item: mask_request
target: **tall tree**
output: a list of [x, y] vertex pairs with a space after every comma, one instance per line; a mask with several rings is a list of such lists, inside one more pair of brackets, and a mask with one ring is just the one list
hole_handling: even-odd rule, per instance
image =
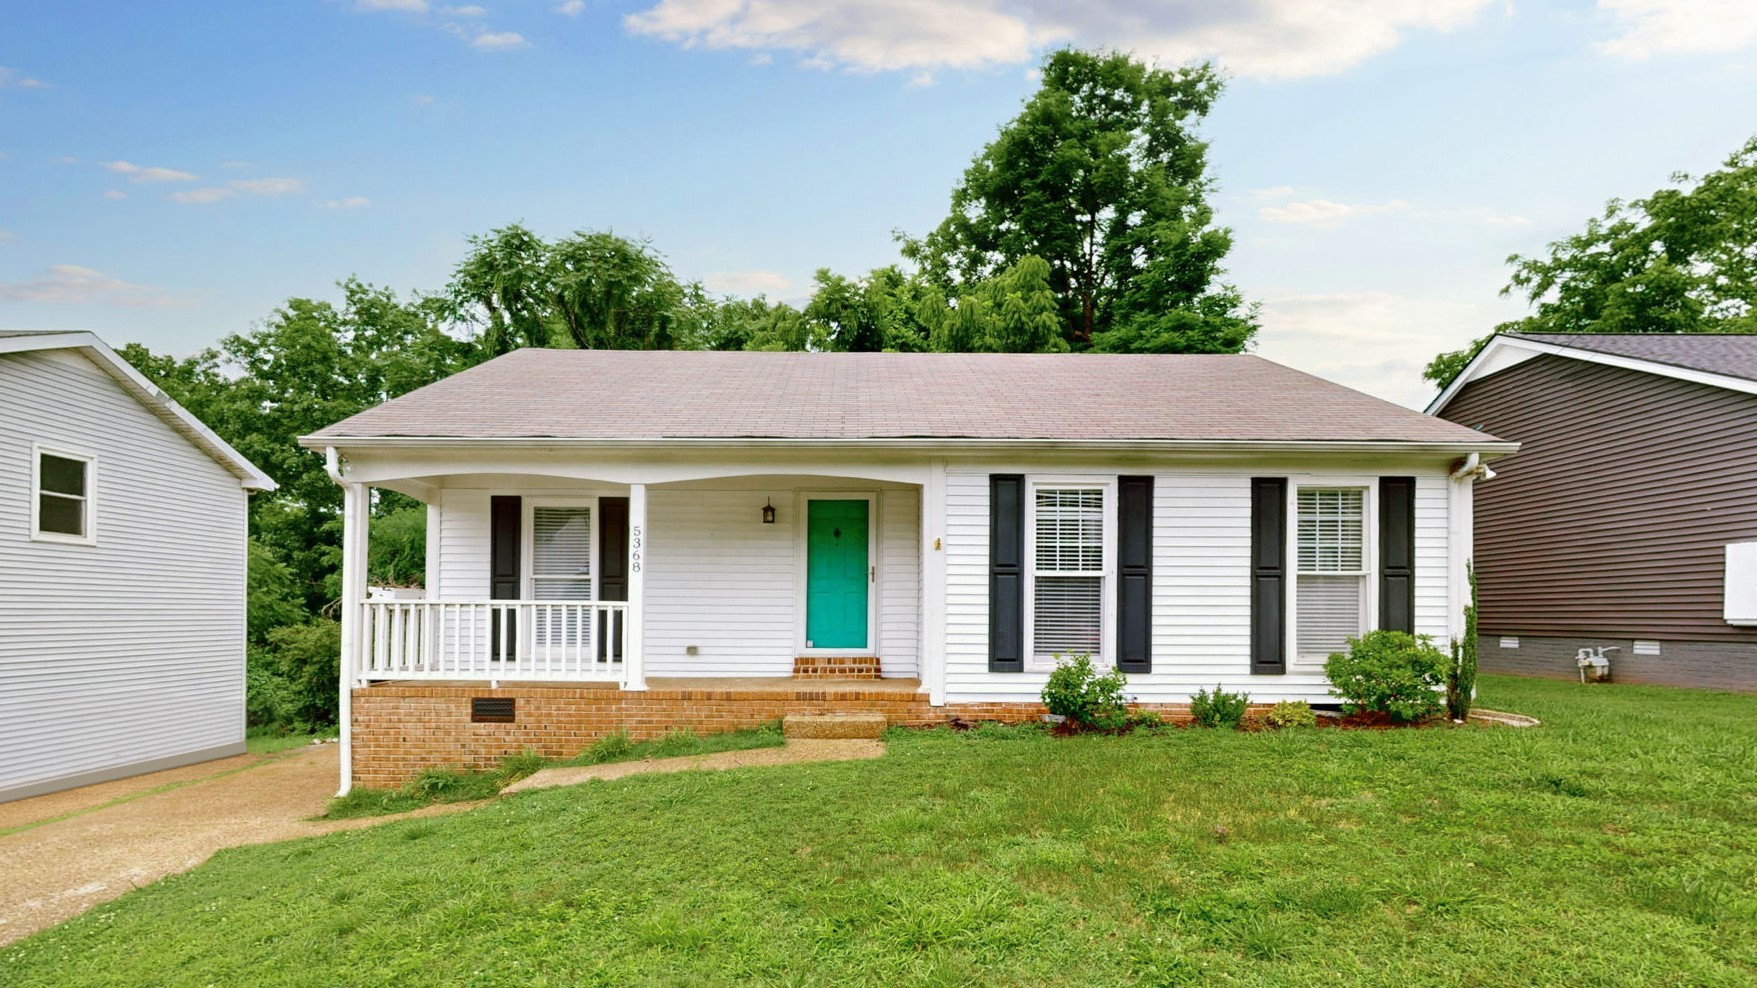
[[689, 322], [690, 290], [678, 283], [660, 255], [648, 245], [604, 232], [579, 232], [549, 243], [517, 223], [470, 239], [470, 252], [457, 268], [443, 295], [453, 318], [480, 328], [482, 345], [493, 356], [524, 346], [568, 346], [605, 349], [667, 349], [692, 342], [679, 330]]
[[[1255, 330], [1255, 313], [1220, 279], [1231, 231], [1213, 224], [1205, 144], [1192, 133], [1222, 90], [1221, 78], [1210, 65], [1155, 70], [1122, 54], [1060, 50], [1043, 64], [1041, 87], [1015, 119], [976, 157], [953, 192], [950, 214], [939, 227], [920, 240], [904, 240], [904, 251], [947, 296], [967, 294], [965, 287], [992, 278], [1029, 255], [1044, 259], [1060, 307], [1062, 339], [1074, 348], [1241, 350]], [[1100, 342], [1116, 331], [1125, 334], [1110, 344]]]
[[[1496, 326], [1495, 332], [1568, 333], [1757, 333], [1757, 140], [1755, 136], [1724, 161], [1723, 167], [1696, 180], [1683, 172], [1672, 176], [1673, 186], [1632, 202], [1610, 199], [1601, 216], [1589, 219], [1584, 232], [1549, 244], [1546, 257], [1509, 256], [1513, 271], [1502, 296], [1522, 295], [1534, 310], [1528, 316]], [[1423, 376], [1444, 388], [1492, 337], [1493, 333], [1462, 350], [1438, 355], [1428, 366]]]

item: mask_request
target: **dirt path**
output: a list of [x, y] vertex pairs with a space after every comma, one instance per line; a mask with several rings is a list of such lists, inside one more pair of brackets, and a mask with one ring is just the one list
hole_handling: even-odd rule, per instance
[[[221, 848], [310, 836], [387, 822], [388, 816], [331, 822], [310, 820], [323, 811], [337, 784], [336, 746], [326, 744], [270, 756], [242, 756], [0, 805], [0, 945], [7, 944], [165, 876], [193, 868]], [[427, 808], [405, 816], [453, 812], [477, 804], [453, 804]]]
[[884, 744], [876, 740], [817, 740], [791, 739], [782, 747], [741, 750], [702, 755], [614, 763], [602, 765], [543, 769], [507, 787], [503, 793], [576, 784], [594, 780], [612, 780], [638, 774], [679, 772], [697, 770], [722, 770], [746, 767], [782, 765], [807, 762], [860, 760], [879, 758], [884, 754]]

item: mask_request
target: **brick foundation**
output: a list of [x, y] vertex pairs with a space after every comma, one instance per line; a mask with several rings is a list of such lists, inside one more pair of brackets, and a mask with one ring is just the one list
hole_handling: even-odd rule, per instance
[[[657, 738], [677, 729], [709, 734], [759, 726], [789, 715], [864, 711], [882, 713], [893, 726], [928, 727], [953, 721], [1014, 723], [1038, 720], [1045, 711], [1039, 702], [930, 705], [924, 692], [845, 681], [824, 684], [780, 679], [774, 687], [658, 689], [625, 693], [612, 685], [508, 686], [492, 689], [486, 685], [383, 683], [353, 690], [352, 702], [354, 783], [367, 788], [393, 788], [429, 767], [489, 768], [504, 756], [530, 750], [551, 758], [570, 758], [605, 736], [625, 731], [635, 741]], [[517, 706], [515, 723], [471, 723], [471, 699], [478, 697], [513, 698]], [[1145, 704], [1137, 706], [1173, 721], [1188, 721], [1187, 705]]]
[[864, 680], [881, 678], [880, 660], [876, 657], [836, 657], [809, 656], [795, 658], [793, 666], [793, 677], [797, 679], [847, 679]]

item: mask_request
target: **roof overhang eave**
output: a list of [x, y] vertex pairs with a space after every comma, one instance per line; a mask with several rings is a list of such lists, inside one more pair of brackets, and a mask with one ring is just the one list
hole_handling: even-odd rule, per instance
[[298, 438], [304, 448], [319, 450], [331, 447], [348, 450], [447, 449], [530, 449], [541, 448], [606, 449], [677, 448], [690, 449], [880, 449], [977, 452], [988, 450], [1042, 449], [1120, 452], [1262, 453], [1389, 453], [1460, 455], [1476, 452], [1490, 458], [1511, 454], [1520, 447], [1516, 442], [1489, 439], [1480, 441], [1360, 440], [1065, 439], [1003, 438], [821, 438], [651, 437], [629, 438], [591, 437], [334, 436], [310, 435]]

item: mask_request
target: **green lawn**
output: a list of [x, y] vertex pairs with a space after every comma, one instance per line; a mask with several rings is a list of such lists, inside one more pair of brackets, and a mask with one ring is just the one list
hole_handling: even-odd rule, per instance
[[1757, 696], [1484, 678], [1482, 704], [1542, 717], [1543, 728], [1239, 734], [1195, 730], [1058, 740], [1030, 731], [895, 733], [882, 761], [645, 777], [509, 797], [467, 813], [230, 852], [0, 953], [0, 984], [1013, 985], [1237, 984], [1749, 985], [1757, 980]]

